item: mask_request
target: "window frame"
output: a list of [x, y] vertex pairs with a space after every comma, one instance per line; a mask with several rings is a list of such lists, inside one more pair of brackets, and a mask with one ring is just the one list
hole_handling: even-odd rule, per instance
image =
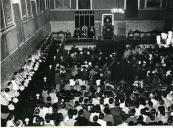
[[[163, 10], [167, 8], [167, 6], [163, 8], [162, 6], [163, 4], [163, 0], [160, 0], [160, 7], [159, 8], [157, 7], [147, 7], [147, 1], [149, 0], [145, 0], [144, 3], [144, 8], [141, 8], [140, 5], [141, 0], [138, 0], [138, 10]], [[167, 1], [166, 2], [167, 4]]]
[[[70, 8], [68, 9], [60, 9], [55, 7], [55, 0], [54, 1], [54, 9], [49, 8], [51, 9], [49, 10], [55, 10], [62, 11], [60, 10], [64, 11], [67, 10], [68, 11], [69, 10], [74, 11], [79, 10], [83, 11], [81, 10], [112, 10], [110, 9], [93, 9], [93, 0], [90, 0], [90, 9], [79, 9], [78, 6], [78, 0], [76, 0], [76, 8], [74, 9], [71, 8], [71, 4], [72, 0], [70, 0]], [[122, 9], [126, 10], [126, 4], [127, 0], [124, 0], [124, 8]]]
[[[126, 6], [127, 0], [123, 0], [124, 2], [124, 7], [121, 9], [126, 10]], [[92, 10], [111, 10], [113, 8], [109, 9], [93, 9], [92, 7]], [[89, 0], [92, 1], [94, 0]], [[91, 3], [92, 3], [92, 2], [91, 1]]]
[[[20, 8], [22, 20], [26, 20], [28, 17], [28, 11], [27, 7], [26, 0], [20, 0]], [[26, 12], [26, 16], [24, 17], [22, 14], [22, 6], [21, 1], [25, 1]]]
[[9, 0], [11, 8], [11, 12], [12, 18], [11, 16], [12, 20], [9, 24], [8, 26], [7, 24], [5, 16], [6, 18], [5, 13], [4, 9], [5, 11], [4, 6], [3, 0], [1, 0], [2, 6], [3, 19], [4, 18], [3, 20], [4, 24], [4, 28], [0, 28], [0, 32], [7, 30], [8, 32], [8, 29], [13, 28], [16, 26], [14, 19], [14, 13], [12, 0]]
[[147, 7], [147, 4], [148, 0], [145, 0], [145, 4], [144, 8], [147, 9], [152, 9], [150, 10], [154, 9], [152, 10], [157, 9], [161, 9], [162, 5], [162, 0], [158, 0], [160, 1], [160, 6], [158, 7]]
[[[93, 16], [95, 17], [95, 15], [94, 10], [76, 10], [74, 14], [74, 18], [75, 20], [76, 16], [79, 16], [79, 27], [81, 26], [80, 18], [82, 18], [80, 16], [84, 16], [84, 18], [85, 20], [85, 16], [89, 16], [89, 23], [90, 27], [91, 25], [90, 19], [92, 15]], [[88, 14], [84, 14], [86, 13], [82, 14], [81, 12], [83, 11], [83, 12], [87, 11], [91, 11], [93, 13], [89, 14], [91, 13]], [[76, 25], [76, 19], [75, 22], [75, 28], [77, 28]], [[77, 15], [76, 12], [79, 12]], [[95, 20], [94, 18], [94, 22], [95, 24]], [[83, 22], [85, 23], [85, 21]], [[94, 24], [93, 26], [95, 26]], [[86, 26], [87, 25], [85, 25], [85, 26]]]
[[[56, 3], [55, 5], [56, 0], [54, 0], [54, 9], [52, 10], [74, 10], [76, 9], [71, 9], [71, 2], [73, 1], [69, 0], [69, 2], [70, 8], [64, 9], [56, 8]], [[77, 0], [76, 1], [77, 3]]]
[[32, 1], [34, 0], [29, 0], [30, 2], [31, 11], [31, 15], [29, 17], [28, 13], [28, 9], [27, 0], [25, 0], [26, 10], [26, 17], [23, 17], [22, 14], [22, 8], [21, 1], [23, 0], [20, 0], [19, 4], [21, 13], [21, 17], [23, 21], [25, 21], [29, 20], [33, 18], [32, 7], [31, 1]]
[[78, 11], [83, 10], [92, 10], [92, 0], [90, 0], [90, 9], [79, 9], [79, 0], [76, 0], [76, 10], [80, 10]]

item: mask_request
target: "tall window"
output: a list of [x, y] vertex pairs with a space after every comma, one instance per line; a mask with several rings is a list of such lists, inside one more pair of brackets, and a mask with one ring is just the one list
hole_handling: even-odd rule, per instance
[[90, 0], [78, 0], [78, 9], [91, 9], [91, 5]]
[[1, 13], [0, 11], [1, 15], [1, 30], [11, 26], [14, 24], [13, 13], [12, 15], [13, 11], [12, 13], [12, 7], [11, 0], [0, 0], [0, 4], [1, 10], [0, 9]]
[[55, 0], [55, 8], [60, 9], [67, 9], [71, 8], [70, 5], [71, 0]]
[[75, 28], [80, 28], [81, 30], [83, 26], [87, 26], [89, 28], [92, 26], [94, 26], [94, 11], [88, 11], [90, 10], [86, 11], [75, 11]]
[[54, 9], [54, 0], [50, 0], [50, 9]]
[[21, 4], [22, 17], [23, 19], [27, 18], [27, 10], [26, 7], [27, 9], [26, 4], [26, 0], [20, 0]]
[[46, 0], [46, 9], [49, 9], [50, 5], [49, 4], [50, 1], [48, 0]]
[[167, 4], [166, 2], [167, 8], [172, 8], [173, 10], [173, 0], [167, 0]]
[[125, 9], [126, 8], [125, 5], [126, 0], [92, 0], [92, 8], [95, 9], [108, 9], [117, 8], [121, 8]]
[[30, 0], [26, 0], [27, 8], [27, 10], [28, 14], [27, 12], [28, 17], [31, 17], [32, 15], [31, 5], [31, 1]]
[[139, 0], [138, 7], [138, 9], [154, 9], [169, 8], [173, 8], [173, 3], [172, 5], [173, 1], [173, 0]]
[[40, 0], [40, 11], [44, 11], [44, 0]]
[[40, 1], [38, 0], [36, 0], [37, 10], [37, 12], [40, 12]]
[[145, 7], [146, 8], [161, 8], [161, 1], [163, 0], [146, 0]]
[[1, 13], [0, 11], [1, 15], [1, 29], [5, 28], [5, 20], [3, 8], [2, 1], [0, 0], [0, 7], [1, 11], [0, 9]]

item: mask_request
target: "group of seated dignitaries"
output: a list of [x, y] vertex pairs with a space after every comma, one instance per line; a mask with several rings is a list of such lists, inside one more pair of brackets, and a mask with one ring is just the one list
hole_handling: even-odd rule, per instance
[[77, 38], [95, 38], [95, 29], [92, 25], [91, 27], [84, 26], [81, 28], [75, 28], [74, 32], [74, 36], [72, 37]]
[[[6, 126], [12, 127], [15, 126], [127, 126], [156, 125], [173, 125], [173, 80], [172, 73], [173, 69], [172, 64], [173, 63], [171, 59], [163, 53], [159, 52], [157, 47], [152, 48], [140, 47], [134, 47], [136, 48], [128, 47], [125, 51], [123, 57], [119, 57], [116, 51], [114, 50], [105, 51], [100, 48], [84, 48], [81, 50], [74, 46], [69, 52], [57, 52], [61, 49], [56, 50], [58, 46], [55, 40], [53, 43], [48, 51], [45, 51], [41, 54], [45, 55], [44, 62], [39, 65], [39, 72], [36, 72], [29, 82], [29, 86], [25, 89], [27, 94], [20, 99], [28, 98], [30, 105], [32, 108], [27, 114], [21, 117], [16, 113], [11, 112], [6, 121]], [[115, 70], [118, 66], [122, 69], [117, 71], [120, 76], [117, 75]], [[130, 72], [133, 77], [125, 74], [125, 71]], [[146, 90], [145, 86], [149, 86], [151, 89]], [[19, 86], [23, 86], [21, 83], [15, 83]], [[163, 85], [166, 89], [160, 89]], [[156, 83], [158, 87], [155, 87]], [[14, 86], [13, 82], [11, 85]], [[7, 92], [8, 95], [11, 95]]]

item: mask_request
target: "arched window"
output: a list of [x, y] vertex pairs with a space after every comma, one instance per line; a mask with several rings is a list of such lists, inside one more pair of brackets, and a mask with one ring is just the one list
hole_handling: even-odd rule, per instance
[[20, 0], [21, 4], [21, 6], [22, 18], [25, 19], [27, 18], [27, 13], [26, 0]]
[[31, 2], [30, 0], [26, 0], [27, 8], [27, 14], [28, 18], [31, 17], [32, 17]]
[[1, 12], [1, 30], [2, 30], [9, 27], [14, 25], [14, 18], [13, 13], [11, 0], [0, 0]]

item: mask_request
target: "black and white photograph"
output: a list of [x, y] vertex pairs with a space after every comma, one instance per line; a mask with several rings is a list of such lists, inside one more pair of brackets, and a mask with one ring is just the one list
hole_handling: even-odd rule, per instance
[[104, 127], [157, 127], [173, 127], [173, 0], [0, 0], [0, 26], [1, 52], [0, 69], [1, 73], [0, 78], [1, 83], [0, 86], [0, 115], [1, 119], [0, 123], [0, 127], [67, 127], [71, 126], [82, 127], [86, 126], [89, 127], [97, 126]]

